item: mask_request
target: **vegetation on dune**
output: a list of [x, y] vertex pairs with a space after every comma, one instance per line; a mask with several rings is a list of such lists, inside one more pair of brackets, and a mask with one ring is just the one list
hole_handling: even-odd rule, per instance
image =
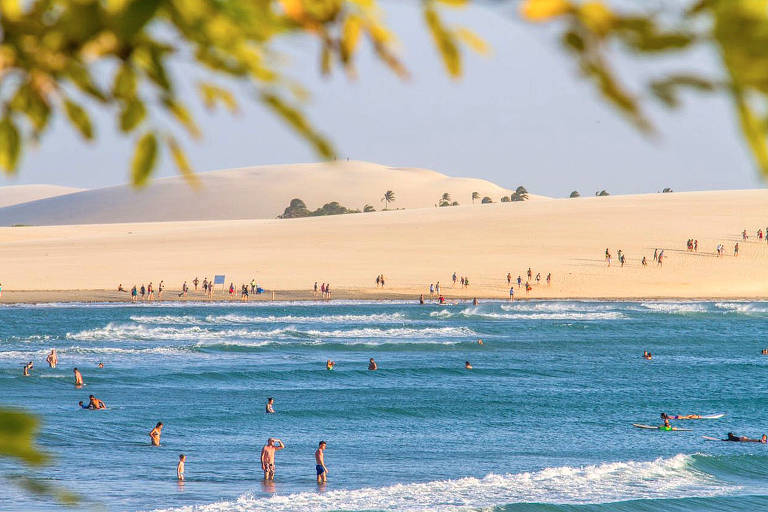
[[569, 198], [576, 198], [581, 197], [580, 193], [576, 190], [575, 190], [570, 193]]
[[385, 210], [389, 209], [389, 203], [393, 202], [396, 200], [395, 193], [391, 190], [387, 190], [381, 199], [382, 202], [385, 202]]
[[[361, 213], [361, 210], [346, 208], [335, 201], [324, 204], [321, 208], [311, 211], [307, 208], [305, 204], [301, 199], [296, 198], [291, 200], [289, 206], [285, 209], [283, 214], [278, 216], [278, 218], [285, 219], [307, 217], [335, 215], [355, 213]], [[365, 205], [372, 209], [364, 211], [375, 211], [369, 205]]]

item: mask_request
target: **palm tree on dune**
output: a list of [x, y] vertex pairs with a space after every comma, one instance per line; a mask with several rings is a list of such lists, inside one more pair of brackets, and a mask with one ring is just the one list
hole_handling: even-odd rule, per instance
[[391, 190], [387, 190], [381, 199], [381, 201], [385, 201], [385, 209], [388, 209], [388, 206], [390, 202], [394, 202], [395, 200], [395, 193]]

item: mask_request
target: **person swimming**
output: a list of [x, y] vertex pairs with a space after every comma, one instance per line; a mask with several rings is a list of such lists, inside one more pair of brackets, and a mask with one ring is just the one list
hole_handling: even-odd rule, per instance
[[90, 405], [85, 405], [83, 401], [79, 401], [78, 404], [82, 409], [91, 409]]
[[99, 399], [97, 399], [94, 395], [90, 395], [89, 398], [89, 403], [88, 407], [90, 408], [97, 409], [105, 409], [107, 408], [104, 402]]
[[335, 364], [336, 364], [335, 361], [327, 360], [326, 367], [327, 370], [334, 370]]
[[465, 369], [473, 369], [473, 368], [469, 361], [465, 361]]
[[273, 406], [274, 402], [274, 398], [273, 397], [269, 397], [267, 401], [265, 410], [267, 414], [274, 414], [275, 412]]

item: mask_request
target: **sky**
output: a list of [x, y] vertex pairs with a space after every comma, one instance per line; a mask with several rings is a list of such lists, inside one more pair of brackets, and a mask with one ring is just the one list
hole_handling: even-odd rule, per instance
[[[355, 81], [338, 72], [329, 78], [320, 76], [318, 44], [303, 38], [280, 43], [288, 55], [285, 72], [303, 84], [312, 94], [305, 107], [313, 123], [332, 140], [340, 157], [398, 166], [429, 168], [454, 176], [484, 178], [510, 189], [522, 184], [532, 193], [558, 197], [566, 196], [574, 189], [587, 196], [604, 189], [613, 194], [652, 193], [669, 186], [677, 191], [763, 187], [738, 131], [728, 99], [688, 95], [682, 109], [670, 113], [655, 107], [651, 115], [660, 133], [651, 139], [640, 134], [599, 98], [593, 87], [579, 77], [575, 63], [562, 51], [552, 30], [522, 23], [512, 12], [476, 6], [456, 12], [451, 18], [482, 36], [493, 49], [488, 57], [464, 52], [464, 75], [458, 82], [446, 76], [417, 6], [385, 2], [388, 25], [397, 33], [411, 78], [405, 82], [392, 74], [364, 47], [358, 58], [358, 77]], [[117, 134], [113, 113], [103, 112], [96, 116], [97, 141], [85, 143], [58, 118], [37, 147], [27, 146], [17, 175], [0, 177], [0, 185], [43, 183], [91, 188], [127, 183], [134, 140]], [[255, 165], [318, 161], [310, 147], [245, 93], [238, 97], [242, 110], [237, 116], [195, 108], [204, 139], [184, 142], [191, 163], [197, 172]], [[701, 53], [659, 65], [659, 69], [711, 69], [713, 59]], [[156, 176], [173, 176], [176, 172], [169, 158], [163, 158]], [[631, 77], [649, 71], [622, 60], [621, 69]], [[192, 104], [198, 101], [190, 89], [183, 93]], [[189, 76], [182, 71], [176, 75], [180, 82]]]

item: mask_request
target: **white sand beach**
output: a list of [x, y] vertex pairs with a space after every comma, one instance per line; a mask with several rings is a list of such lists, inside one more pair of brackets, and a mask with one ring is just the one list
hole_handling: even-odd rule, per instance
[[[186, 187], [176, 195], [160, 181], [135, 197], [153, 197], [159, 204], [155, 213], [150, 206], [135, 208], [136, 222], [112, 223], [128, 214], [118, 207], [114, 217], [104, 219], [101, 211], [71, 213], [91, 222], [87, 224], [0, 228], [2, 301], [13, 300], [13, 290], [107, 290], [163, 280], [169, 289], [179, 289], [184, 281], [221, 274], [236, 286], [254, 279], [267, 290], [308, 290], [315, 281], [331, 283], [332, 290], [346, 290], [345, 296], [372, 298], [393, 294], [415, 297], [439, 280], [447, 297], [507, 297], [506, 273], [523, 276], [528, 267], [543, 277], [529, 294], [529, 298], [652, 297], [706, 298], [768, 297], [768, 243], [756, 241], [755, 231], [768, 228], [768, 190], [742, 190], [556, 199], [536, 197], [530, 201], [471, 205], [471, 191], [501, 196], [506, 190], [484, 181], [448, 178], [430, 171], [396, 170], [383, 171], [371, 166], [372, 186], [363, 172], [345, 164], [334, 169], [337, 182], [327, 181], [327, 188], [305, 189], [285, 195], [302, 197], [311, 208], [335, 199], [351, 206], [350, 197], [373, 203], [387, 189], [393, 189], [403, 210], [298, 219], [223, 220], [218, 217], [229, 204], [248, 201], [248, 193], [226, 197], [212, 207], [195, 207], [210, 220], [139, 222], [147, 216], [173, 217], [174, 208], [190, 213]], [[36, 203], [26, 204], [30, 217], [53, 219], [61, 213], [54, 197], [50, 212]], [[296, 166], [284, 178], [296, 184], [302, 172], [310, 181], [316, 178], [314, 166]], [[428, 205], [439, 198], [438, 190], [450, 192], [463, 205], [443, 208]], [[450, 287], [452, 272], [470, 278], [469, 288]], [[432, 184], [424, 192], [420, 209], [415, 176]], [[665, 249], [665, 261], [661, 269], [651, 260], [655, 249]], [[699, 252], [686, 251], [687, 238], [698, 239]], [[622, 269], [615, 258], [618, 248], [624, 251], [628, 260]], [[386, 276], [385, 291], [374, 286], [378, 273]], [[724, 243], [727, 255], [718, 258], [714, 253], [717, 243]], [[603, 257], [606, 247], [615, 255], [610, 269]], [[282, 197], [273, 200], [269, 215], [286, 202]], [[739, 257], [732, 256], [735, 242], [742, 246]], [[742, 229], [749, 231], [750, 240], [741, 241]], [[543, 278], [552, 272], [552, 284], [547, 287]], [[641, 257], [648, 257], [649, 266], [641, 267]], [[270, 198], [272, 193], [261, 192], [258, 198]], [[524, 290], [516, 290], [518, 297], [526, 297]], [[278, 181], [273, 170], [268, 181]]]

